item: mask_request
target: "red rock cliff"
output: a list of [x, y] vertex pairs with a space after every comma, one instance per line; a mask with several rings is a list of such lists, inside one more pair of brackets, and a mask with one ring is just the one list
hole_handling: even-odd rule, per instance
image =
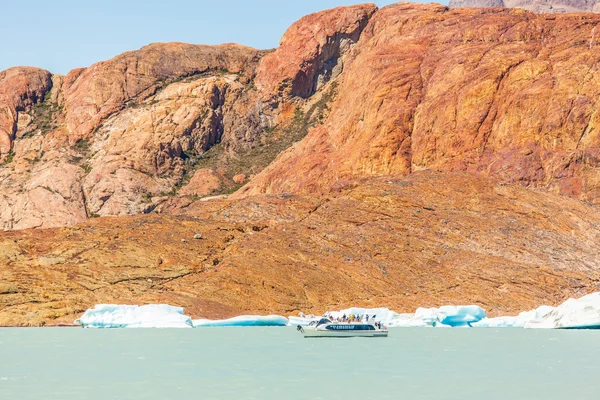
[[232, 192], [244, 182], [249, 182], [236, 196], [280, 192], [325, 193], [354, 179], [385, 174], [406, 175], [424, 169], [447, 171], [459, 170], [544, 189], [597, 203], [600, 195], [597, 103], [599, 98], [597, 25], [600, 17], [589, 14], [540, 16], [519, 10], [481, 9], [451, 10], [443, 6], [402, 3], [378, 9], [370, 4], [328, 10], [302, 18], [285, 33], [279, 48], [269, 54], [239, 45], [206, 46], [177, 43], [155, 44], [62, 76], [31, 68], [11, 69], [0, 74], [0, 222], [5, 230], [79, 223], [90, 217], [144, 213], [188, 205], [200, 197]]
[[28, 67], [17, 67], [0, 72], [0, 161], [2, 156], [10, 152], [12, 148], [12, 142], [17, 129], [18, 113], [29, 109], [35, 104], [42, 101], [46, 92], [50, 89], [51, 85], [50, 73], [41, 69]]
[[[246, 194], [264, 192], [299, 192], [326, 191], [335, 184], [353, 178], [385, 174], [406, 174], [423, 169], [468, 171], [497, 177], [504, 181], [539, 187], [594, 202], [600, 201], [600, 183], [597, 103], [600, 97], [600, 82], [598, 78], [598, 43], [595, 33], [600, 17], [590, 14], [543, 16], [517, 10], [471, 9], [450, 10], [442, 5], [401, 4], [382, 8], [372, 16], [347, 61], [339, 83], [338, 99], [331, 105], [331, 113], [323, 125], [312, 129], [305, 139], [283, 154], [242, 191]], [[285, 54], [293, 44], [285, 43], [276, 51]]]

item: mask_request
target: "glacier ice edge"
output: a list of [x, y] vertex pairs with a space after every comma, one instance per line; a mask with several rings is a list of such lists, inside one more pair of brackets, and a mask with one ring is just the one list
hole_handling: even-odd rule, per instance
[[[324, 315], [334, 319], [340, 319], [354, 315], [365, 319], [368, 314], [370, 321], [379, 322], [388, 327], [458, 327], [491, 328], [574, 329], [600, 328], [600, 291], [575, 299], [569, 299], [556, 307], [544, 305], [532, 310], [522, 312], [515, 316], [505, 316], [488, 318], [484, 309], [476, 305], [443, 306], [438, 308], [419, 308], [413, 313], [399, 314], [387, 308], [362, 308], [354, 307], [336, 311], [328, 311]], [[287, 318], [276, 315], [261, 316], [257, 315], [244, 315], [232, 318], [219, 320], [199, 319], [193, 320], [184, 314], [184, 308], [161, 304], [152, 304], [140, 306], [129, 305], [99, 304], [85, 312], [75, 323], [90, 328], [190, 328], [213, 327], [306, 325], [321, 317], [310, 315], [291, 316]]]
[[252, 315], [240, 316], [222, 320], [213, 320], [203, 319], [193, 320], [188, 316], [184, 315], [184, 308], [172, 306], [165, 304], [152, 304], [140, 306], [132, 305], [98, 304], [93, 309], [89, 309], [73, 323], [89, 328], [182, 328], [252, 326], [288, 326], [288, 318], [275, 315], [264, 316]]

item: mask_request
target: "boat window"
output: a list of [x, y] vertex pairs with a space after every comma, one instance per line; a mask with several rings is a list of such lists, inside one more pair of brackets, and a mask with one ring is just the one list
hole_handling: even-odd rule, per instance
[[326, 318], [321, 318], [317, 324], [317, 326], [325, 324], [331, 323], [331, 320], [330, 320]]
[[334, 324], [327, 326], [328, 331], [329, 330], [356, 331], [371, 330], [375, 330], [375, 327], [373, 325], [363, 324]]

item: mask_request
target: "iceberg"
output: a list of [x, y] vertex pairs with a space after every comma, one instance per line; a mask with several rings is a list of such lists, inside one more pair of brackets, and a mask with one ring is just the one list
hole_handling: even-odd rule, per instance
[[517, 316], [504, 316], [492, 318], [485, 318], [471, 325], [474, 327], [502, 328], [508, 327], [509, 328], [524, 328], [526, 324], [542, 319], [546, 315], [555, 309], [554, 307], [544, 305], [530, 311], [522, 312]]
[[442, 325], [447, 325], [452, 327], [471, 326], [471, 324], [475, 323], [486, 317], [486, 313], [484, 309], [476, 305], [468, 305], [464, 306], [443, 306], [438, 309], [438, 316]]
[[470, 326], [486, 317], [486, 313], [484, 309], [476, 305], [467, 305], [463, 306], [443, 306], [439, 308], [418, 308], [414, 314], [398, 314], [386, 324], [390, 327], [426, 327], [430, 326], [437, 327], [461, 327]]
[[141, 306], [101, 304], [87, 310], [79, 319], [75, 320], [75, 324], [91, 328], [183, 328], [229, 326], [288, 326], [288, 320], [284, 317], [275, 315], [263, 316], [240, 316], [223, 320], [214, 320], [202, 319], [194, 320], [184, 314], [184, 308], [161, 304], [153, 304]]
[[232, 327], [237, 326], [237, 327], [260, 326], [288, 326], [288, 319], [284, 317], [276, 315], [263, 316], [249, 315], [244, 315], [228, 319], [220, 320], [199, 319], [192, 322], [193, 327]]
[[596, 292], [577, 299], [571, 298], [539, 318], [526, 322], [524, 328], [561, 329], [600, 329], [600, 292]]
[[473, 327], [491, 327], [495, 328], [506, 327], [541, 329], [600, 329], [600, 292], [596, 292], [577, 299], [569, 299], [563, 303], [556, 307], [544, 305], [530, 311], [522, 312], [517, 316], [504, 316], [493, 318], [485, 318], [476, 323], [472, 324]]
[[[506, 316], [487, 318], [485, 310], [478, 305], [443, 306], [439, 308], [419, 308], [413, 313], [400, 314], [387, 308], [365, 308], [353, 307], [337, 311], [328, 311], [323, 315], [335, 320], [350, 315], [359, 316], [364, 322], [369, 315], [369, 322], [379, 322], [386, 327], [456, 327], [497, 328], [512, 327], [516, 328], [567, 329], [600, 329], [600, 291], [577, 299], [569, 299], [557, 307], [544, 305], [533, 310], [522, 312], [516, 316]], [[322, 317], [311, 315], [303, 315], [286, 317], [275, 315], [262, 316], [254, 315], [246, 315], [220, 320], [199, 319], [193, 320], [184, 314], [183, 308], [162, 304], [153, 304], [141, 306], [127, 305], [100, 304], [88, 310], [74, 323], [91, 328], [185, 328], [196, 327], [265, 326], [308, 325], [313, 321], [317, 321]]]
[[288, 325], [293, 326], [307, 326], [312, 322], [320, 321], [321, 317], [312, 315], [306, 315], [300, 312], [300, 316], [296, 317], [297, 316], [288, 316]]
[[503, 317], [485, 318], [477, 322], [470, 325], [475, 328], [523, 328], [525, 323], [522, 319], [521, 321], [518, 316], [501, 316]]
[[423, 327], [442, 326], [438, 323], [437, 318], [430, 319], [428, 315], [425, 319], [422, 315], [418, 315], [419, 310], [427, 310], [425, 309], [418, 309], [416, 314], [407, 313], [399, 314], [386, 323], [385, 325], [389, 327], [400, 327], [404, 328], [419, 327]]
[[192, 328], [192, 321], [190, 317], [185, 315], [183, 308], [162, 304], [153, 304], [140, 306], [134, 305], [123, 305], [99, 304], [92, 309], [88, 309], [79, 319], [75, 320], [75, 324], [90, 328]]

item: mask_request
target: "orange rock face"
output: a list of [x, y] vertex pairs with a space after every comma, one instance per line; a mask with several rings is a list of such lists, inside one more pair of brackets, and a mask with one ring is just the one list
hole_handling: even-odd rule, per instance
[[[339, 95], [325, 124], [311, 131], [307, 138], [285, 153], [246, 188], [246, 193], [301, 192], [326, 191], [338, 182], [357, 177], [384, 174], [405, 174], [424, 169], [469, 171], [497, 177], [507, 182], [517, 182], [581, 198], [594, 203], [600, 201], [600, 176], [598, 168], [598, 119], [595, 108], [600, 89], [600, 81], [596, 79], [598, 43], [595, 39], [595, 26], [600, 23], [600, 17], [593, 15], [564, 15], [548, 17], [516, 10], [478, 9], [449, 10], [437, 5], [400, 4], [382, 8], [373, 15], [346, 63], [338, 88]], [[284, 44], [277, 52], [286, 53]]]
[[[493, 314], [518, 311], [599, 290], [597, 285], [600, 187], [599, 46], [596, 33], [600, 16], [583, 14], [545, 16], [509, 9], [450, 9], [442, 6], [401, 3], [379, 9], [370, 4], [329, 10], [302, 18], [286, 32], [278, 49], [269, 53], [237, 45], [203, 46], [177, 43], [155, 44], [62, 76], [31, 68], [15, 68], [0, 73], [0, 228], [7, 231], [31, 228], [50, 228], [0, 234], [0, 324], [34, 325], [68, 321], [88, 307], [105, 302], [167, 302], [186, 307], [193, 316], [219, 317], [242, 313], [288, 313], [351, 306], [388, 306], [399, 311], [451, 303], [479, 303]], [[134, 217], [96, 218], [151, 213]], [[189, 241], [199, 232], [204, 240]]]
[[343, 60], [344, 56], [356, 42], [371, 16], [378, 8], [373, 4], [341, 7], [305, 16], [291, 26], [286, 32], [281, 40], [281, 45], [276, 51], [264, 57], [258, 69], [256, 83], [259, 88], [268, 94], [278, 93], [292, 96], [307, 97], [311, 95], [325, 82], [339, 75], [343, 68]]
[[106, 117], [120, 110], [126, 102], [143, 99], [155, 93], [159, 86], [157, 82], [196, 75], [212, 70], [220, 70], [238, 74], [246, 73], [253, 58], [258, 55], [258, 51], [239, 45], [205, 46], [180, 43], [162, 43], [147, 46], [137, 51], [125, 53], [109, 61], [98, 63], [82, 71], [76, 71], [77, 77], [74, 82], [65, 88], [65, 104], [67, 115], [67, 125], [74, 141], [87, 137], [97, 128]]
[[182, 195], [193, 196], [206, 196], [211, 194], [220, 188], [221, 184], [219, 176], [212, 170], [208, 169], [198, 169], [188, 184], [182, 188], [180, 192]]
[[37, 68], [25, 67], [17, 67], [0, 72], [0, 161], [4, 158], [3, 156], [11, 151], [12, 147], [12, 141], [17, 129], [18, 113], [28, 110], [35, 104], [42, 101], [46, 92], [49, 90], [52, 85], [49, 72]]
[[[224, 182], [210, 194], [228, 193], [241, 185], [240, 174], [253, 177], [236, 197], [259, 193], [324, 193], [350, 179], [383, 174], [407, 174], [424, 169], [468, 171], [546, 189], [596, 203], [600, 194], [595, 106], [600, 88], [597, 78], [595, 29], [599, 17], [591, 15], [540, 16], [515, 10], [451, 10], [435, 5], [399, 4], [379, 9], [369, 4], [329, 10], [302, 18], [286, 32], [279, 48], [263, 57], [263, 52], [238, 45], [204, 46], [173, 43], [152, 45], [59, 77], [40, 70], [21, 68], [3, 72], [0, 88], [0, 138], [5, 159], [15, 160], [0, 166], [1, 220], [3, 228], [52, 227], [62, 223], [78, 223], [91, 216], [138, 214], [152, 211], [170, 194], [185, 196], [194, 189], [179, 191], [198, 168], [218, 170]], [[30, 191], [53, 187], [52, 182], [39, 180], [50, 168], [75, 189], [65, 198], [52, 188], [46, 202], [34, 202]], [[263, 167], [312, 127], [309, 135], [263, 171]], [[218, 144], [220, 155], [209, 160], [203, 154]], [[263, 146], [272, 129], [280, 129], [270, 136], [271, 146]], [[227, 171], [228, 162], [237, 167]]]
[[[232, 149], [245, 148], [262, 129], [257, 107], [249, 90], [261, 52], [239, 45], [206, 46], [168, 43], [151, 45], [90, 67], [73, 71], [66, 76], [51, 76], [45, 71], [24, 68], [5, 71], [0, 82], [0, 139], [5, 150], [13, 148], [14, 152], [0, 168], [0, 226], [5, 229], [22, 229], [32, 227], [50, 227], [74, 224], [94, 216], [135, 214], [151, 211], [168, 194], [172, 195], [194, 174], [195, 164], [203, 152], [220, 142]], [[69, 192], [55, 189], [56, 182], [68, 182]], [[221, 186], [213, 182], [207, 193]]]
[[[399, 312], [413, 312], [417, 307], [464, 303], [480, 304], [493, 316], [518, 312], [545, 304], [558, 304], [568, 298], [599, 290], [600, 264], [597, 255], [600, 250], [600, 211], [577, 200], [496, 182], [464, 173], [421, 172], [403, 178], [387, 177], [354, 182], [324, 198], [297, 196], [260, 196], [239, 201], [198, 202], [186, 209], [184, 216], [154, 215], [94, 219], [78, 227], [0, 233], [0, 279], [7, 293], [0, 293], [0, 325], [30, 325], [70, 323], [88, 308], [98, 303], [135, 303], [163, 302], [184, 307], [190, 316], [217, 318], [249, 313], [293, 315], [300, 311], [316, 313], [353, 306], [387, 306]], [[200, 232], [203, 240], [192, 240]]]

